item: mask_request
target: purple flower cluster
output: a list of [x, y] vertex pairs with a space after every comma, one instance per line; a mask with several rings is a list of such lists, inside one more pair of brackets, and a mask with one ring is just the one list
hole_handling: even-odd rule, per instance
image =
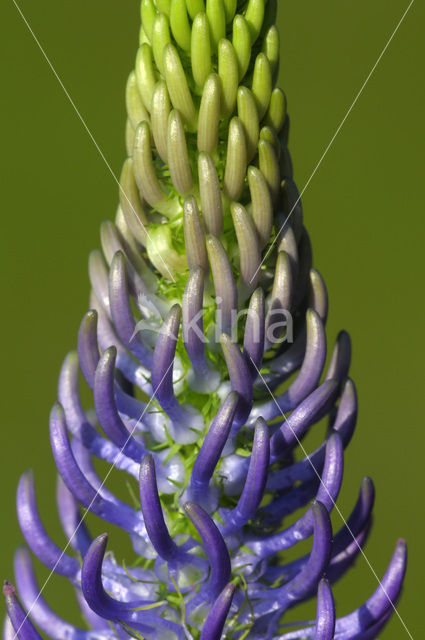
[[[8, 613], [3, 639], [39, 640], [35, 625], [54, 640], [108, 640], [132, 637], [153, 640], [296, 640], [373, 640], [386, 624], [400, 596], [406, 565], [406, 545], [399, 541], [382, 580], [366, 602], [347, 616], [336, 617], [331, 586], [351, 567], [364, 546], [371, 528], [374, 491], [372, 480], [364, 478], [351, 514], [333, 534], [330, 518], [342, 484], [344, 452], [354, 433], [357, 415], [356, 390], [349, 376], [351, 349], [349, 336], [342, 330], [326, 366], [327, 291], [319, 272], [312, 267], [312, 255], [287, 146], [289, 126], [284, 93], [273, 86], [277, 73], [278, 49], [274, 2], [264, 0], [234, 1], [204, 0], [143, 0], [141, 44], [127, 90], [129, 156], [121, 177], [121, 203], [115, 223], [105, 222], [101, 230], [102, 251], [90, 255], [91, 307], [79, 327], [77, 352], [67, 355], [60, 374], [57, 401], [50, 414], [50, 441], [58, 473], [57, 510], [69, 545], [64, 551], [50, 538], [39, 517], [32, 473], [23, 474], [17, 491], [17, 514], [28, 548], [53, 573], [66, 577], [73, 586], [89, 629], [79, 628], [60, 618], [45, 601], [36, 580], [29, 550], [18, 549], [15, 560], [16, 589], [7, 581], [4, 588]], [[134, 552], [124, 566], [107, 550], [108, 534], [91, 537], [81, 508], [128, 533]], [[92, 464], [97, 457], [139, 486], [139, 504], [131, 506], [111, 492]], [[294, 605], [317, 596], [316, 621], [287, 623], [285, 613]], [[302, 439], [325, 418], [328, 422], [322, 445], [307, 455]], [[80, 372], [91, 392], [94, 406], [86, 412], [79, 394]], [[311, 538], [311, 553], [286, 560], [283, 553]]]

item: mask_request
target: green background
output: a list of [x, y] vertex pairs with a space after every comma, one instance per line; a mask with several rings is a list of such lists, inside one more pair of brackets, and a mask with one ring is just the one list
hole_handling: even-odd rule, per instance
[[[305, 219], [313, 241], [315, 264], [325, 278], [330, 296], [329, 341], [341, 327], [350, 331], [355, 349], [351, 374], [358, 385], [360, 409], [357, 431], [346, 455], [345, 481], [339, 504], [343, 515], [348, 515], [363, 475], [373, 476], [377, 489], [374, 528], [365, 552], [376, 573], [381, 577], [399, 535], [408, 539], [410, 559], [405, 591], [398, 610], [413, 637], [419, 638], [423, 611], [424, 533], [423, 480], [425, 476], [423, 362], [424, 351], [423, 220], [424, 124], [424, 4], [416, 0], [303, 196]], [[15, 516], [14, 495], [19, 474], [30, 466], [35, 470], [40, 509], [50, 533], [63, 545], [53, 506], [54, 470], [48, 443], [48, 413], [55, 399], [57, 374], [64, 354], [75, 345], [79, 322], [88, 305], [87, 254], [98, 245], [99, 222], [115, 215], [117, 186], [11, 1], [3, 0], [1, 11], [1, 90], [1, 158], [2, 358], [1, 377], [2, 491], [1, 576], [12, 577], [12, 552], [21, 539]], [[287, 93], [291, 118], [290, 146], [298, 186], [303, 188], [407, 6], [407, 1], [383, 0], [349, 2], [308, 0], [280, 3], [281, 53], [281, 84]], [[21, 0], [20, 6], [117, 176], [124, 158], [124, 86], [135, 56], [139, 21], [137, 0]], [[340, 615], [358, 606], [375, 589], [376, 581], [363, 558], [335, 590]], [[70, 607], [61, 577], [50, 582], [46, 593], [61, 613]], [[396, 616], [381, 636], [387, 640], [409, 637]]]

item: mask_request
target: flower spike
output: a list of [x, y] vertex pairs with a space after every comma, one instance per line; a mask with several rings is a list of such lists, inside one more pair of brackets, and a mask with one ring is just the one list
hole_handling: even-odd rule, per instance
[[[141, 27], [137, 55], [125, 89], [127, 154], [119, 181], [119, 200], [115, 218], [100, 225], [101, 251], [94, 251], [89, 259], [90, 305], [78, 331], [78, 351], [67, 355], [59, 375], [58, 400], [50, 415], [50, 442], [58, 473], [56, 500], [60, 522], [69, 542], [63, 551], [49, 537], [38, 514], [32, 473], [23, 474], [17, 492], [18, 519], [29, 548], [52, 572], [64, 576], [73, 587], [88, 630], [75, 627], [58, 616], [39, 593], [28, 551], [20, 549], [15, 558], [16, 581], [28, 618], [9, 582], [5, 587], [8, 613], [3, 639], [41, 640], [32, 622], [54, 640], [108, 640], [118, 638], [229, 640], [373, 640], [386, 624], [400, 598], [406, 566], [406, 544], [400, 540], [380, 585], [366, 602], [350, 614], [339, 618], [330, 587], [352, 567], [371, 533], [374, 485], [364, 477], [354, 509], [333, 537], [330, 518], [342, 485], [344, 461], [357, 421], [357, 391], [349, 376], [351, 345], [348, 334], [341, 330], [326, 366], [328, 298], [325, 282], [316, 268], [288, 146], [290, 123], [286, 93], [277, 85], [280, 43], [276, 20], [278, 0], [140, 0]], [[100, 535], [98, 518], [127, 534], [133, 549], [106, 552], [107, 534]], [[310, 623], [286, 621], [287, 610], [317, 596], [316, 619]], [[132, 506], [116, 495], [108, 480], [113, 469], [123, 477]], [[307, 435], [325, 418], [327, 431], [315, 450], [309, 451]], [[300, 553], [298, 543], [311, 538], [310, 553]], [[105, 476], [100, 476], [98, 463], [109, 466]], [[289, 562], [284, 551], [292, 548]]]

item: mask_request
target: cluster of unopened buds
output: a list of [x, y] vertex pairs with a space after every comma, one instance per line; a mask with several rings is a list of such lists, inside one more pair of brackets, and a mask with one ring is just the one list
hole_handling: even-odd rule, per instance
[[[37, 628], [55, 640], [106, 640], [131, 637], [153, 640], [200, 639], [360, 640], [375, 639], [393, 612], [401, 592], [406, 562], [405, 543], [399, 540], [382, 581], [362, 606], [347, 615], [336, 617], [331, 585], [345, 573], [362, 551], [371, 526], [374, 489], [371, 479], [364, 477], [353, 511], [334, 534], [329, 520], [342, 483], [344, 451], [353, 435], [357, 411], [356, 390], [349, 376], [350, 337], [342, 330], [326, 366], [327, 292], [319, 272], [312, 267], [312, 254], [287, 145], [289, 125], [284, 92], [275, 86], [280, 59], [275, 0], [142, 0], [140, 46], [126, 89], [128, 155], [120, 179], [120, 203], [115, 222], [105, 222], [101, 229], [102, 251], [90, 255], [91, 307], [80, 326], [77, 352], [67, 355], [59, 376], [58, 401], [50, 415], [50, 440], [58, 472], [57, 509], [69, 546], [64, 552], [48, 535], [38, 514], [32, 473], [23, 474], [17, 493], [18, 519], [28, 547], [50, 571], [66, 577], [75, 588], [80, 608], [89, 628], [76, 628], [53, 612], [40, 593], [27, 547], [16, 551], [15, 586], [6, 581], [4, 588], [8, 612], [3, 638], [40, 639]], [[82, 516], [87, 511], [127, 532], [135, 553], [123, 566], [107, 548], [107, 533], [92, 537]], [[115, 496], [93, 470], [92, 457], [105, 461], [139, 484], [139, 502], [131, 506]], [[317, 616], [309, 622], [286, 622], [287, 609], [317, 595]], [[307, 455], [301, 440], [326, 417], [323, 444]], [[80, 371], [92, 393], [94, 410], [84, 410], [79, 389]], [[285, 559], [284, 552], [311, 538], [310, 553]]]

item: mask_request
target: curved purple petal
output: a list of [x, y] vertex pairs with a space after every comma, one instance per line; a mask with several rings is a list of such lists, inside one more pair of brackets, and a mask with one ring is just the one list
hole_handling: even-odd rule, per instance
[[35, 628], [19, 602], [15, 589], [9, 581], [4, 581], [3, 592], [5, 597], [7, 610], [9, 617], [16, 635], [19, 640], [42, 640], [41, 636]]
[[256, 414], [261, 415], [267, 420], [275, 418], [280, 412], [284, 412], [292, 410], [310, 394], [314, 391], [318, 383], [323, 370], [326, 356], [326, 337], [322, 321], [317, 313], [313, 310], [309, 309], [306, 314], [307, 340], [304, 358], [298, 375], [283, 394], [269, 400], [262, 405], [258, 406], [251, 415], [251, 419]]
[[208, 581], [203, 586], [201, 591], [210, 599], [216, 599], [230, 579], [231, 573], [231, 566], [229, 553], [223, 538], [214, 522], [206, 512], [198, 505], [192, 502], [187, 502], [184, 507], [186, 513], [198, 531], [203, 543], [210, 565], [210, 575]]
[[[300, 481], [304, 483], [312, 480], [316, 477], [315, 468], [320, 474], [323, 467], [326, 447], [326, 442], [325, 442], [313, 452], [301, 460], [283, 469], [270, 472], [267, 484], [267, 489], [272, 490], [283, 490], [292, 486], [294, 482]], [[344, 447], [348, 446], [355, 427], [357, 416], [357, 401], [354, 385], [351, 380], [347, 380], [344, 387], [337, 413], [331, 432], [335, 431], [340, 437]]]
[[199, 452], [192, 467], [190, 485], [193, 490], [203, 492], [206, 490], [230, 433], [237, 407], [239, 403], [239, 397], [236, 391], [232, 391], [226, 398], [212, 422], [205, 437]]
[[222, 348], [230, 378], [231, 388], [239, 394], [239, 404], [234, 421], [234, 426], [238, 427], [244, 424], [250, 413], [253, 399], [253, 393], [250, 372], [246, 361], [237, 345], [235, 345], [227, 334], [223, 333], [220, 338]]
[[[315, 503], [319, 504], [329, 512], [333, 509], [341, 486], [343, 469], [343, 450], [340, 438], [335, 433], [327, 443], [325, 464], [316, 497]], [[315, 510], [314, 505], [292, 525], [282, 531], [267, 537], [258, 538], [248, 542], [249, 548], [262, 558], [291, 547], [312, 534], [314, 527]], [[272, 503], [271, 507], [265, 507], [273, 512], [277, 508]]]
[[83, 558], [92, 541], [92, 538], [87, 528], [85, 523], [81, 518], [82, 514], [74, 497], [65, 484], [60, 475], [58, 475], [57, 482], [57, 489], [56, 491], [58, 512], [62, 526], [64, 532], [70, 542], [71, 547], [80, 553]]
[[345, 380], [348, 375], [351, 359], [351, 342], [349, 334], [345, 331], [339, 331], [336, 342], [326, 374], [326, 379], [333, 379]]
[[225, 516], [225, 530], [222, 532], [228, 534], [230, 530], [241, 527], [251, 519], [255, 515], [263, 497], [266, 484], [267, 477], [270, 458], [270, 443], [267, 423], [263, 419], [259, 418], [256, 423], [252, 451], [247, 475], [243, 490], [236, 507]]
[[193, 410], [191, 412], [178, 401], [174, 393], [173, 380], [173, 374], [174, 360], [181, 319], [181, 307], [176, 304], [170, 310], [161, 328], [154, 351], [154, 359], [151, 377], [154, 395], [164, 411], [172, 421], [174, 431], [172, 435], [177, 442], [188, 444], [194, 442], [198, 437], [203, 424], [202, 416], [197, 411]]
[[97, 333], [98, 315], [96, 310], [91, 310], [85, 314], [80, 326], [78, 336], [78, 358], [83, 375], [88, 385], [93, 389], [95, 371], [99, 360], [99, 348], [97, 338]]
[[[128, 286], [126, 272], [126, 263], [124, 255], [119, 251], [115, 254], [111, 264], [109, 278], [109, 296], [112, 319], [115, 327], [120, 338], [127, 349], [139, 360], [141, 364], [151, 370], [153, 361], [153, 356], [152, 352], [140, 339], [137, 332], [137, 327], [130, 307]], [[144, 293], [140, 291], [136, 293]]]
[[17, 587], [24, 605], [28, 611], [31, 611], [31, 617], [38, 626], [47, 634], [55, 640], [89, 640], [91, 632], [76, 627], [70, 624], [53, 612], [46, 602], [42, 594], [37, 583], [29, 553], [24, 547], [16, 551], [14, 567]]
[[94, 403], [97, 415], [100, 425], [106, 434], [118, 448], [122, 450], [123, 454], [138, 462], [140, 461], [145, 452], [144, 448], [135, 440], [124, 424], [119, 415], [116, 405], [114, 394], [114, 378], [116, 355], [116, 351], [115, 347], [111, 347], [102, 354], [96, 369], [94, 381]]
[[399, 540], [397, 544], [389, 565], [378, 587], [374, 593], [360, 608], [348, 615], [338, 619], [336, 623], [336, 634], [352, 634], [346, 637], [355, 637], [355, 634], [360, 634], [366, 632], [368, 628], [388, 612], [393, 609], [401, 592], [402, 584], [406, 569], [407, 554], [405, 540]]
[[74, 580], [80, 568], [78, 561], [62, 551], [49, 537], [44, 528], [39, 515], [36, 502], [33, 473], [27, 472], [21, 476], [17, 492], [17, 511], [19, 523], [26, 542], [33, 552], [50, 570]]
[[251, 375], [252, 380], [258, 377], [257, 368], [260, 370], [264, 351], [265, 329], [265, 306], [264, 293], [262, 288], [258, 288], [253, 293], [251, 297], [248, 309], [244, 333], [243, 354], [247, 362]]
[[[102, 617], [113, 620], [125, 620], [126, 613], [149, 602], [138, 601], [130, 602], [121, 602], [113, 598], [107, 594], [103, 586], [102, 577], [102, 565], [106, 549], [108, 538], [107, 534], [102, 534], [95, 539], [91, 545], [83, 561], [81, 576], [81, 585], [84, 597], [92, 610]], [[148, 627], [145, 631], [153, 631]]]
[[223, 629], [231, 606], [235, 590], [235, 586], [229, 582], [220, 594], [214, 604], [204, 623], [201, 634], [201, 640], [221, 640]]
[[274, 460], [283, 453], [293, 448], [300, 440], [310, 426], [324, 415], [334, 399], [338, 390], [338, 381], [330, 380], [325, 382], [315, 390], [301, 403], [297, 407], [289, 417], [285, 419], [278, 431], [275, 432], [271, 438], [271, 459]]
[[52, 450], [58, 470], [68, 488], [78, 501], [87, 509], [93, 512], [101, 518], [115, 524], [131, 533], [144, 534], [144, 528], [141, 521], [135, 512], [129, 507], [124, 508], [102, 498], [85, 477], [76, 461], [69, 442], [63, 408], [58, 404], [52, 408], [50, 423], [50, 434]]
[[316, 626], [314, 640], [333, 640], [334, 636], [335, 622], [335, 608], [332, 591], [327, 580], [323, 578], [319, 583], [317, 594], [317, 603]]
[[165, 560], [174, 560], [179, 554], [178, 548], [171, 538], [165, 523], [158, 492], [154, 461], [152, 455], [148, 455], [143, 458], [140, 467], [139, 487], [141, 507], [146, 528], [149, 538], [159, 556]]

